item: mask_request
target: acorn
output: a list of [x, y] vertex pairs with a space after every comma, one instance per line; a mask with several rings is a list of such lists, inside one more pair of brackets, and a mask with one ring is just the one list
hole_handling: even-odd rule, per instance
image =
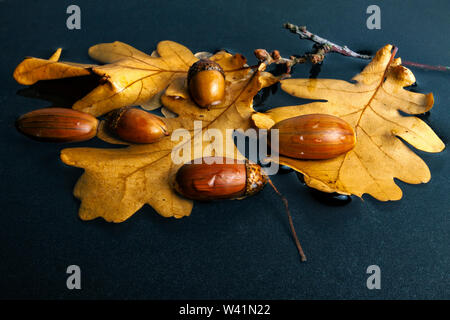
[[122, 140], [129, 142], [143, 144], [156, 142], [163, 137], [169, 135], [166, 124], [158, 117], [141, 109], [133, 107], [122, 107], [111, 112], [107, 115], [106, 124], [108, 130]]
[[203, 201], [227, 199], [241, 199], [259, 192], [266, 184], [268, 179], [259, 165], [245, 161], [241, 161], [219, 157], [206, 157], [199, 160], [184, 164], [177, 172], [174, 181], [174, 189], [181, 195], [190, 199]]
[[349, 151], [355, 146], [356, 138], [353, 128], [345, 121], [335, 116], [324, 114], [311, 114], [291, 118], [278, 122], [270, 129], [271, 131], [275, 129], [279, 130], [279, 145], [278, 150], [271, 146], [273, 150], [284, 156], [299, 159], [305, 159], [320, 160], [334, 158]]
[[42, 108], [44, 109], [35, 110], [25, 114], [18, 118], [16, 122], [16, 128], [22, 133], [29, 137], [39, 141], [56, 142], [76, 142], [88, 140], [94, 137], [97, 133], [98, 121], [95, 117], [86, 113], [66, 108]]
[[225, 75], [223, 70], [219, 64], [209, 59], [201, 59], [195, 63], [189, 68], [187, 80], [190, 96], [197, 105], [203, 108], [207, 108], [219, 104], [224, 100], [225, 94]]

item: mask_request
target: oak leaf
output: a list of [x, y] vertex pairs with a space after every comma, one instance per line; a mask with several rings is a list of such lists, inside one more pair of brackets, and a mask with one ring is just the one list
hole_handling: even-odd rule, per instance
[[160, 106], [154, 101], [159, 99], [159, 95], [174, 80], [185, 77], [190, 66], [198, 60], [190, 50], [180, 44], [170, 41], [162, 41], [158, 44], [156, 53], [150, 56], [124, 43], [116, 41], [112, 43], [97, 44], [89, 49], [89, 54], [93, 59], [106, 64], [102, 65], [79, 64], [59, 61], [61, 49], [57, 50], [50, 59], [27, 58], [18, 65], [13, 75], [17, 82], [26, 85], [31, 85], [41, 80], [51, 80], [78, 77], [94, 74], [100, 78], [99, 85], [73, 105], [73, 109], [89, 113], [95, 116], [99, 116], [119, 107], [137, 105], [149, 106], [150, 110], [154, 106]]
[[[245, 130], [251, 126], [252, 102], [254, 95], [264, 86], [270, 85], [279, 80], [270, 74], [258, 69], [247, 67], [245, 58], [238, 54], [234, 56], [224, 52], [220, 52], [210, 57], [224, 68], [227, 86], [224, 102], [208, 110], [200, 108], [190, 99], [186, 86], [186, 72], [181, 72], [172, 78], [170, 84], [161, 97], [164, 106], [172, 113], [179, 116], [164, 119], [170, 131], [180, 128], [188, 129], [190, 139], [185, 142], [172, 141], [170, 135], [155, 143], [144, 145], [133, 145], [120, 149], [72, 148], [62, 150], [61, 158], [66, 164], [86, 169], [74, 187], [74, 195], [81, 200], [79, 214], [83, 221], [101, 217], [108, 221], [121, 222], [127, 219], [145, 204], [149, 204], [162, 216], [179, 218], [189, 215], [193, 205], [191, 201], [180, 196], [173, 191], [171, 184], [174, 174], [182, 164], [174, 164], [171, 157], [172, 151], [177, 152], [186, 144], [190, 144], [192, 150], [199, 145], [203, 156], [213, 155], [239, 159], [243, 158], [235, 146], [229, 130], [239, 128]], [[212, 144], [220, 142], [208, 137], [208, 129], [219, 129], [223, 139], [224, 150], [211, 148]], [[102, 51], [102, 61], [115, 62], [117, 55], [116, 49], [112, 48], [112, 52]], [[192, 160], [199, 156], [192, 151], [186, 160]], [[201, 121], [200, 130], [195, 130], [194, 120]], [[184, 51], [184, 57], [191, 57], [192, 53]], [[181, 63], [176, 67], [182, 70], [185, 66]], [[158, 53], [164, 57], [164, 52], [159, 51], [161, 43], [158, 47]], [[172, 64], [165, 67], [173, 70]]]
[[354, 149], [345, 154], [333, 159], [317, 161], [313, 160], [306, 161], [280, 156], [279, 163], [286, 165], [304, 174], [305, 182], [311, 187], [327, 192], [335, 192], [360, 196], [366, 193], [382, 201], [397, 200], [402, 197], [402, 191], [394, 181], [394, 177], [410, 184], [427, 183], [430, 179], [430, 171], [424, 161], [405, 145], [402, 139], [417, 149], [428, 152], [441, 152], [444, 148], [444, 144], [426, 123], [416, 117], [405, 115], [423, 114], [433, 107], [433, 95], [410, 92], [403, 88], [416, 82], [411, 70], [401, 66], [401, 58], [393, 59], [392, 46], [386, 45], [361, 72], [353, 78], [354, 83], [333, 79], [289, 79], [281, 81], [281, 86], [284, 91], [297, 97], [309, 99], [326, 100], [326, 102], [314, 102], [302, 105], [276, 108], [264, 114], [258, 113], [252, 117], [256, 125], [261, 128], [269, 128], [275, 123], [288, 118], [306, 114], [319, 113], [330, 114], [346, 120], [355, 130], [357, 137], [357, 142]]
[[13, 75], [14, 79], [21, 84], [26, 85], [31, 85], [41, 80], [50, 80], [67, 78], [90, 75], [89, 69], [95, 65], [85, 64], [81, 64], [66, 62], [59, 62], [62, 49], [60, 48], [47, 60], [38, 58], [30, 57], [25, 58], [15, 69]]

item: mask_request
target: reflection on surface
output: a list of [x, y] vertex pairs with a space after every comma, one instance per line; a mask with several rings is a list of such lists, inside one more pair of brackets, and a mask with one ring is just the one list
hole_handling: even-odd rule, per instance
[[93, 74], [92, 75], [68, 78], [51, 80], [41, 80], [30, 86], [19, 90], [16, 94], [26, 97], [45, 100], [51, 102], [53, 106], [70, 107], [77, 101], [85, 96], [100, 84], [101, 78], [100, 76]]

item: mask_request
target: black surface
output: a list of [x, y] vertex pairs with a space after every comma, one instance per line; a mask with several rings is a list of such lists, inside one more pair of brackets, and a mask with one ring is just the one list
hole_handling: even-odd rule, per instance
[[[30, 1], [0, 1], [1, 84], [0, 91], [1, 190], [0, 253], [0, 298], [50, 298], [247, 299], [388, 298], [393, 299], [450, 298], [449, 280], [450, 252], [449, 172], [448, 151], [437, 154], [418, 153], [430, 167], [432, 178], [429, 184], [409, 185], [398, 182], [404, 192], [402, 201], [383, 203], [364, 195], [364, 201], [356, 199], [346, 206], [332, 207], [317, 201], [298, 180], [294, 173], [274, 177], [273, 181], [290, 201], [295, 225], [309, 259], [308, 263], [300, 264], [289, 230], [282, 203], [270, 187], [249, 200], [196, 204], [191, 216], [180, 220], [165, 219], [146, 206], [123, 224], [111, 224], [99, 219], [85, 223], [77, 217], [79, 202], [72, 195], [72, 187], [83, 170], [66, 166], [59, 161], [61, 145], [40, 143], [27, 139], [15, 131], [14, 122], [19, 115], [37, 108], [48, 106], [47, 102], [15, 95], [21, 87], [12, 78], [13, 69], [26, 56], [49, 57], [58, 46], [63, 48], [62, 60], [89, 63], [88, 48], [97, 43], [120, 40], [150, 54], [160, 40], [175, 40], [195, 51], [212, 51], [223, 47], [242, 53], [255, 63], [252, 52], [255, 48], [278, 49], [284, 57], [309, 51], [312, 44], [301, 40], [280, 27], [285, 22], [304, 24], [316, 33], [357, 50], [375, 51], [388, 42], [399, 46], [398, 56], [406, 60], [430, 64], [450, 65], [449, 1], [203, 1]], [[435, 93], [435, 107], [425, 120], [447, 144], [450, 133], [449, 73], [413, 69], [418, 85], [414, 91]], [[364, 66], [365, 62], [330, 54], [317, 77], [349, 79]], [[67, 290], [65, 269], [72, 264], [80, 265], [82, 272], [82, 290]], [[66, 29], [66, 7], [73, 3], [81, 6], [82, 30]], [[377, 3], [381, 8], [382, 30], [366, 29], [366, 7]], [[381, 290], [368, 290], [366, 268], [373, 263], [381, 267]], [[264, 101], [266, 107], [299, 104], [300, 100], [279, 91]], [[294, 77], [309, 77], [310, 65], [296, 67]], [[96, 139], [70, 146], [108, 146]]]

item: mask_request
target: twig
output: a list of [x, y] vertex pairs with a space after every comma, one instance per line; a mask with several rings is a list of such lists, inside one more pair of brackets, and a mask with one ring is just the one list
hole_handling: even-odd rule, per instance
[[298, 64], [304, 63], [308, 60], [306, 56], [298, 57], [282, 58], [278, 50], [274, 50], [270, 55], [265, 49], [255, 49], [254, 54], [259, 61], [259, 64], [265, 63], [263, 64], [269, 65], [273, 63], [278, 64], [284, 64], [286, 67], [286, 72], [280, 77], [283, 78], [290, 77], [291, 69], [293, 65]]
[[300, 38], [312, 41], [316, 44], [323, 47], [329, 52], [335, 52], [343, 55], [367, 60], [372, 59], [372, 56], [357, 53], [351, 50], [346, 46], [343, 47], [338, 45], [308, 31], [305, 26], [299, 26], [289, 23], [287, 23], [282, 26], [290, 31], [300, 36]]
[[265, 49], [257, 49], [253, 52], [259, 61], [259, 63], [256, 67], [263, 63], [264, 64], [269, 65], [273, 63], [278, 64], [284, 64], [287, 70], [279, 77], [282, 79], [287, 78], [291, 76], [292, 67], [297, 64], [301, 64], [305, 63], [309, 61], [313, 64], [319, 64], [324, 60], [326, 52], [323, 48], [316, 48], [315, 52], [310, 53], [306, 53], [301, 56], [292, 56], [288, 58], [281, 57], [278, 50], [274, 50], [270, 55]]
[[[313, 42], [318, 46], [324, 48], [325, 54], [329, 52], [335, 52], [345, 56], [348, 56], [361, 59], [368, 60], [373, 58], [373, 56], [358, 53], [350, 49], [346, 46], [340, 46], [309, 31], [307, 29], [305, 26], [299, 26], [289, 23], [287, 23], [282, 26], [287, 29], [291, 32], [297, 34], [302, 39], [309, 40]], [[430, 65], [407, 61], [403, 61], [402, 65], [406, 66], [410, 66], [418, 68], [427, 70], [446, 71], [450, 71], [450, 67], [437, 65], [439, 66]]]
[[450, 71], [450, 67], [446, 66], [437, 65], [437, 66], [432, 65], [422, 64], [414, 62], [406, 61], [402, 61], [402, 65], [415, 67], [418, 68], [427, 70], [446, 71]]
[[306, 53], [301, 56], [292, 56], [289, 58], [282, 58], [278, 50], [274, 50], [270, 55], [265, 49], [256, 49], [254, 53], [260, 63], [265, 63], [267, 66], [273, 63], [278, 64], [284, 64], [286, 67], [286, 71], [282, 76], [282, 78], [289, 77], [293, 66], [297, 64], [301, 64], [309, 61], [313, 64], [317, 64], [322, 63], [327, 53], [332, 52], [336, 52], [346, 56], [364, 59], [371, 59], [371, 56], [357, 53], [351, 50], [347, 46], [342, 47], [323, 38], [310, 32], [304, 27], [299, 27], [292, 24], [288, 23], [283, 26], [291, 31], [299, 35], [301, 39], [306, 39], [314, 42], [313, 52]]

